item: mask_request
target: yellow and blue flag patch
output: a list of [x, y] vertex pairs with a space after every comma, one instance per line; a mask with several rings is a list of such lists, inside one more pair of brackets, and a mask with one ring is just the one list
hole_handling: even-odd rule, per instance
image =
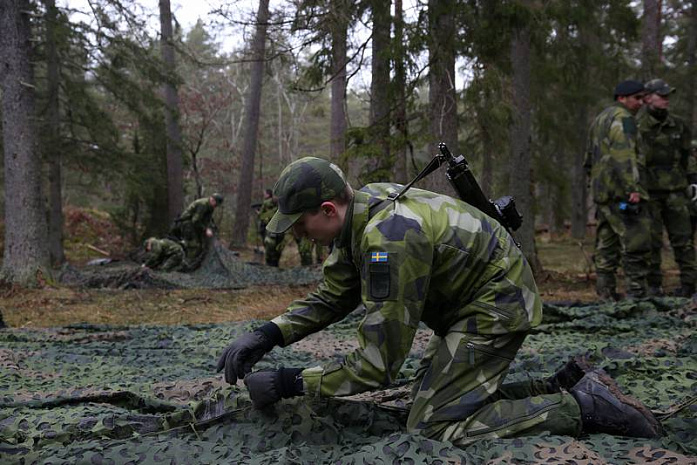
[[388, 252], [372, 252], [371, 255], [371, 263], [387, 263], [388, 261]]

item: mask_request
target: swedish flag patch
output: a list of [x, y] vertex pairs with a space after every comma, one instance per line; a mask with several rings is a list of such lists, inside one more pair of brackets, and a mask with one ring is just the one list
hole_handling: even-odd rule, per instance
[[387, 263], [388, 261], [388, 252], [372, 252], [371, 255], [371, 263]]

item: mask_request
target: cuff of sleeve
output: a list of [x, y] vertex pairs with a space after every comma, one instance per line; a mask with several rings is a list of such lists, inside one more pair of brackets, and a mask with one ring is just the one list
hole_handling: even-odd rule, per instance
[[306, 369], [302, 371], [303, 389], [304, 394], [308, 396], [314, 397], [318, 397], [320, 396], [322, 377], [324, 373], [324, 368], [320, 366], [315, 367]]
[[280, 329], [277, 325], [272, 322], [268, 322], [254, 331], [262, 333], [266, 338], [269, 344], [264, 348], [267, 352], [271, 350], [275, 345], [282, 346], [283, 342], [283, 337], [282, 333]]
[[301, 375], [303, 370], [299, 368], [279, 368], [280, 393], [282, 398], [288, 398], [303, 395], [303, 379]]

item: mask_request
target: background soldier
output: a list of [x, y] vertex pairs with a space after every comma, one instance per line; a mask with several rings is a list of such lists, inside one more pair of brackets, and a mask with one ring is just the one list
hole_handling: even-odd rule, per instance
[[213, 214], [217, 206], [223, 203], [223, 195], [216, 193], [209, 197], [198, 199], [191, 203], [175, 221], [175, 224], [169, 235], [180, 240], [184, 243], [186, 259], [189, 264], [194, 263], [202, 258], [206, 250], [210, 238], [213, 238], [213, 230], [215, 226], [213, 219]]
[[264, 198], [257, 212], [258, 216], [258, 232], [263, 242], [266, 235], [266, 226], [277, 210], [277, 203], [273, 197], [271, 189], [265, 189]]
[[601, 298], [617, 300], [619, 296], [616, 291], [616, 272], [621, 258], [627, 281], [627, 292], [630, 297], [644, 297], [647, 292], [648, 263], [650, 248], [650, 217], [644, 202], [648, 195], [640, 177], [645, 168], [643, 159], [637, 149], [637, 128], [634, 116], [641, 106], [644, 93], [643, 83], [629, 80], [617, 84], [614, 94], [615, 103], [602, 111], [595, 119], [590, 127], [588, 146], [584, 165], [590, 178], [591, 190], [596, 207], [597, 229], [594, 261], [597, 273], [596, 291]]
[[[350, 395], [387, 386], [394, 381], [411, 348], [420, 321], [435, 330], [415, 377], [407, 429], [423, 436], [462, 445], [475, 438], [504, 437], [542, 433], [577, 435], [582, 431], [653, 437], [659, 435], [659, 425], [648, 409], [611, 390], [617, 387], [604, 372], [589, 370], [577, 363], [570, 363], [550, 379], [503, 385], [509, 366], [530, 330], [542, 321], [542, 305], [530, 267], [511, 237], [500, 224], [464, 201], [414, 188], [395, 200], [387, 199], [400, 186], [393, 184], [370, 184], [354, 193], [339, 168], [325, 160], [309, 157], [291, 163], [282, 173], [273, 191], [279, 198], [279, 210], [266, 228], [279, 234], [291, 228], [295, 234], [334, 247], [323, 268], [324, 279], [315, 292], [289, 306], [287, 312], [231, 343], [220, 357], [217, 368], [231, 385], [243, 376], [254, 405], [260, 409], [284, 398], [302, 395], [317, 397]], [[306, 369], [286, 368], [250, 373], [254, 364], [276, 345], [287, 346], [344, 318], [361, 304], [366, 315], [357, 329], [359, 347], [342, 361]]]
[[689, 129], [683, 120], [669, 113], [669, 97], [676, 90], [660, 79], [655, 79], [645, 83], [645, 88], [648, 93], [644, 98], [645, 107], [637, 114], [642, 154], [645, 155], [647, 172], [646, 183], [649, 194], [648, 205], [652, 220], [651, 227], [651, 246], [650, 265], [648, 277], [649, 294], [662, 295], [661, 253], [663, 242], [663, 226], [667, 230], [675, 260], [679, 267], [681, 287], [676, 290], [676, 295], [688, 297], [694, 294], [697, 275], [690, 214], [691, 199], [697, 190], [697, 164], [690, 152], [691, 137]]
[[145, 241], [144, 246], [146, 253], [146, 260], [141, 266], [168, 272], [180, 270], [184, 257], [184, 251], [181, 244], [169, 239], [159, 239], [152, 237]]
[[[692, 242], [694, 245], [695, 235], [697, 228], [697, 188], [691, 184], [689, 187], [688, 196], [690, 199], [690, 209], [692, 229]], [[691, 154], [694, 162], [697, 164], [697, 139], [692, 139], [691, 144]]]

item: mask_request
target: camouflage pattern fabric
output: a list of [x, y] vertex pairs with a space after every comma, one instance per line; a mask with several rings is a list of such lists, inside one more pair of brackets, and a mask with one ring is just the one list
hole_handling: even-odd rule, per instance
[[178, 221], [181, 233], [180, 237], [183, 241], [187, 260], [193, 260], [204, 252], [205, 248], [208, 243], [205, 230], [211, 226], [215, 208], [210, 203], [209, 197], [194, 200], [182, 213], [177, 220]]
[[[408, 424], [409, 430], [421, 430], [424, 435], [452, 440], [485, 428], [490, 435], [512, 434], [524, 430], [520, 421], [516, 430], [497, 422], [499, 406], [483, 407], [488, 395], [502, 382], [509, 364], [528, 330], [541, 321], [541, 303], [530, 267], [511, 237], [499, 223], [467, 204], [453, 198], [413, 188], [397, 201], [386, 200], [388, 195], [399, 190], [399, 184], [368, 184], [354, 195], [340, 237], [323, 268], [324, 278], [317, 291], [290, 305], [287, 312], [273, 320], [283, 334], [283, 345], [288, 345], [342, 318], [360, 303], [367, 308], [366, 318], [358, 330], [359, 347], [341, 364], [334, 363], [306, 369], [302, 372], [305, 394], [312, 396], [345, 396], [387, 385], [394, 379], [410, 349], [418, 324], [422, 321], [442, 338], [425, 371]], [[528, 401], [521, 399], [507, 407], [512, 422], [534, 414]], [[474, 414], [480, 408], [488, 410], [484, 416]]]
[[694, 289], [697, 278], [697, 268], [694, 245], [692, 241], [692, 228], [688, 200], [682, 191], [663, 193], [654, 192], [648, 204], [651, 216], [651, 252], [649, 262], [648, 285], [658, 287], [662, 286], [661, 255], [663, 244], [663, 227], [667, 230], [669, 239], [674, 253], [674, 258], [680, 269], [680, 280], [682, 285]]
[[641, 178], [644, 174], [645, 166], [645, 161], [641, 153], [637, 151], [637, 126], [634, 116], [620, 103], [615, 103], [602, 111], [595, 119], [590, 127], [586, 154], [584, 165], [590, 177], [591, 189], [593, 199], [596, 204], [605, 204], [628, 200], [629, 193], [638, 192], [644, 200], [649, 196]]
[[[693, 301], [675, 298], [651, 299], [614, 304], [573, 306], [545, 305], [543, 323], [533, 330], [511, 364], [506, 383], [523, 383], [550, 375], [571, 356], [584, 354], [614, 377], [626, 391], [654, 409], [667, 433], [662, 439], [636, 439], [596, 434], [579, 438], [545, 433], [511, 439], [479, 438], [464, 447], [406, 432], [411, 387], [432, 332], [420, 326], [409, 354], [390, 388], [345, 398], [297, 398], [282, 401], [268, 411], [253, 410], [244, 385], [230, 386], [214, 373], [215, 360], [232, 337], [251, 331], [262, 322], [220, 325], [115, 327], [80, 325], [58, 328], [0, 330], [0, 462], [4, 464], [91, 464], [95, 463], [242, 464], [311, 463], [364, 464], [447, 464], [451, 463], [520, 464], [558, 463], [622, 465], [644, 463], [694, 464], [697, 460], [697, 312]], [[355, 328], [365, 315], [360, 308], [342, 321], [289, 347], [273, 349], [257, 368], [306, 365], [311, 359], [329, 362], [355, 347]]]
[[73, 287], [102, 288], [117, 288], [122, 289], [143, 288], [178, 289], [184, 288], [227, 289], [240, 289], [252, 285], [274, 284], [283, 285], [300, 285], [318, 282], [321, 277], [320, 271], [313, 268], [299, 267], [280, 270], [242, 261], [233, 252], [221, 245], [219, 241], [213, 240], [212, 245], [205, 254], [200, 264], [195, 271], [187, 273], [179, 272], [165, 272], [140, 268], [138, 263], [129, 261], [115, 262], [101, 266], [90, 266], [79, 269], [65, 264], [57, 278], [62, 284]]
[[282, 234], [267, 232], [264, 238], [265, 260], [266, 265], [278, 267], [282, 253], [285, 247], [285, 234], [281, 233]]
[[650, 232], [652, 227], [651, 219], [646, 202], [641, 202], [637, 213], [620, 212], [619, 204], [598, 205], [596, 213], [597, 220], [594, 261], [598, 278], [596, 284], [599, 295], [608, 290], [615, 291], [616, 281], [615, 274], [621, 260], [627, 282], [626, 288], [630, 293], [641, 296], [646, 293], [651, 246]]
[[643, 107], [637, 115], [637, 121], [640, 138], [640, 151], [645, 156], [646, 170], [646, 186], [650, 194], [654, 191], [667, 191], [684, 193], [688, 185], [697, 179], [697, 161], [691, 155], [691, 137], [689, 128], [682, 119], [667, 113], [662, 120], [655, 117], [650, 109]]
[[268, 223], [278, 209], [278, 205], [273, 198], [266, 198], [262, 203], [258, 215], [260, 220], [264, 225], [268, 224]]
[[178, 270], [181, 266], [184, 256], [184, 251], [181, 245], [173, 240], [166, 239], [150, 239], [149, 242], [151, 250], [147, 253], [147, 258], [144, 264], [149, 267], [155, 269], [159, 269], [166, 272]]
[[691, 137], [689, 129], [683, 121], [667, 112], [659, 119], [650, 108], [644, 106], [637, 116], [642, 151], [646, 156], [647, 179], [646, 183], [649, 190], [649, 208], [652, 216], [651, 247], [649, 286], [660, 287], [662, 283], [661, 264], [661, 252], [663, 244], [663, 227], [667, 230], [675, 259], [679, 266], [681, 275], [681, 284], [689, 288], [694, 288], [697, 277], [694, 247], [692, 243], [692, 226], [690, 216], [690, 202], [685, 194], [689, 184], [697, 183], [697, 162], [690, 152]]
[[313, 264], [313, 255], [314, 243], [306, 238], [299, 239], [295, 238], [299, 253], [302, 266], [309, 266]]

